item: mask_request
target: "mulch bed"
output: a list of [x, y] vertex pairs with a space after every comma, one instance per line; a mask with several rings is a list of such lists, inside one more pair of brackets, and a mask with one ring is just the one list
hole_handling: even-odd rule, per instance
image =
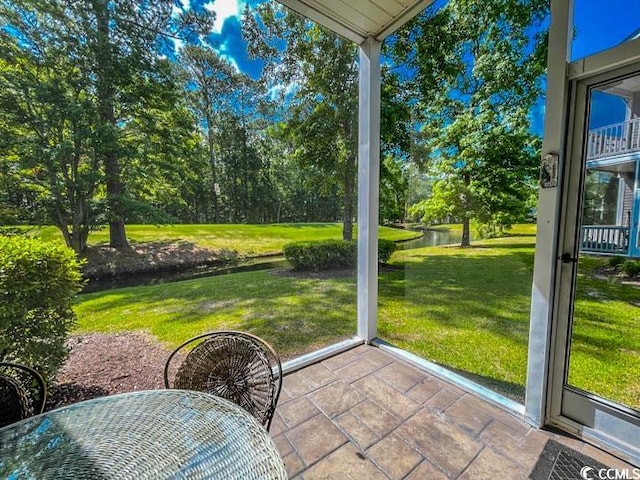
[[125, 276], [164, 271], [178, 271], [203, 266], [232, 264], [239, 259], [238, 252], [224, 249], [207, 249], [185, 241], [158, 241], [156, 242], [132, 242], [129, 248], [117, 249], [105, 245], [89, 246], [85, 254], [86, 262], [82, 269], [84, 277], [90, 279], [96, 279]]
[[[131, 333], [73, 335], [68, 344], [71, 350], [68, 360], [58, 374], [56, 383], [50, 390], [46, 409], [56, 408], [80, 401], [103, 396], [133, 391], [164, 388], [163, 371], [166, 360], [171, 352], [170, 348], [160, 343], [150, 335], [142, 333]], [[179, 364], [181, 359], [177, 357], [174, 365]]]

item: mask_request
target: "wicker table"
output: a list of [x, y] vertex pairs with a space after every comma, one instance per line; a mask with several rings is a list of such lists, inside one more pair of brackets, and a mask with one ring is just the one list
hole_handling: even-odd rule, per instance
[[274, 444], [263, 427], [247, 412], [224, 399], [203, 393], [180, 390], [156, 390], [109, 396], [83, 402], [49, 412], [0, 429], [0, 478], [21, 479], [159, 479], [287, 479], [282, 460]]

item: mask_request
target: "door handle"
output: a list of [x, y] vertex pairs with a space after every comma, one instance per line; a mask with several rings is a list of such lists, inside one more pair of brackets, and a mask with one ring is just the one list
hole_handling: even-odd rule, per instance
[[570, 253], [563, 253], [560, 259], [563, 263], [576, 263], [578, 262], [578, 258], [574, 257], [572, 257]]

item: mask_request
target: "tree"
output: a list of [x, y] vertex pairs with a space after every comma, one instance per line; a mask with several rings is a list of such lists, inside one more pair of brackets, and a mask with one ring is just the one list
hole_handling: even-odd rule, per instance
[[131, 119], [137, 105], [153, 106], [156, 82], [167, 81], [158, 64], [164, 62], [163, 54], [170, 50], [172, 38], [197, 42], [198, 35], [209, 31], [214, 16], [203, 7], [186, 10], [177, 8], [173, 0], [142, 2], [135, 0], [54, 0], [44, 3], [27, 0], [4, 1], [0, 2], [0, 24], [3, 29], [3, 41], [14, 49], [17, 57], [41, 58], [47, 52], [72, 64], [85, 84], [82, 89], [94, 116], [85, 115], [92, 144], [93, 157], [103, 171], [107, 211], [110, 229], [110, 244], [115, 247], [128, 246], [124, 224], [127, 201], [122, 176], [121, 151], [122, 145], [120, 136], [123, 128]]
[[186, 91], [190, 100], [190, 106], [203, 130], [208, 156], [210, 170], [209, 175], [209, 190], [212, 203], [214, 223], [219, 223], [221, 219], [219, 192], [220, 191], [219, 176], [220, 165], [218, 165], [216, 150], [216, 134], [221, 122], [220, 116], [222, 112], [230, 108], [229, 94], [237, 84], [237, 74], [229, 64], [223, 60], [213, 49], [202, 46], [187, 46], [180, 52], [179, 61], [185, 73]]
[[[100, 215], [101, 208], [100, 187], [102, 176], [94, 151], [92, 123], [96, 113], [91, 100], [88, 80], [63, 52], [57, 51], [56, 46], [44, 43], [21, 49], [10, 34], [0, 31], [0, 153], [0, 175], [5, 185], [11, 185], [19, 208], [46, 212], [48, 220], [60, 229], [68, 246], [80, 253], [84, 250], [90, 232], [102, 219]], [[42, 217], [32, 215], [31, 220], [42, 221]]]
[[535, 177], [539, 139], [530, 133], [529, 110], [541, 93], [540, 79], [545, 70], [543, 36], [530, 34], [539, 29], [548, 12], [548, 0], [500, 0], [488, 3], [475, 0], [450, 0], [444, 7], [428, 9], [398, 34], [391, 49], [397, 63], [405, 64], [414, 75], [410, 82], [416, 94], [421, 125], [421, 141], [426, 154], [420, 163], [433, 180], [431, 197], [422, 204], [425, 222], [447, 217], [459, 218], [463, 226], [462, 246], [470, 246], [470, 221], [476, 221], [486, 232], [507, 227], [524, 215]]
[[404, 221], [406, 216], [406, 205], [409, 192], [409, 169], [412, 157], [412, 123], [410, 91], [403, 88], [399, 77], [389, 66], [383, 65], [381, 75], [381, 155], [382, 159], [380, 167], [380, 199], [379, 218], [380, 222], [389, 221]]
[[[336, 183], [340, 185], [342, 197], [343, 239], [352, 240], [355, 210], [357, 167], [357, 109], [358, 85], [357, 49], [353, 43], [326, 29], [280, 7], [265, 3], [258, 6], [254, 16], [245, 10], [244, 33], [249, 43], [249, 53], [266, 61], [265, 72], [271, 85], [292, 85], [291, 89], [282, 89], [281, 93], [288, 107], [285, 132], [293, 138], [291, 144], [295, 145], [294, 157], [302, 168], [318, 169], [325, 173], [324, 182], [318, 188], [329, 189]], [[282, 50], [277, 47], [285, 44], [286, 48]]]
[[[130, 223], [173, 223], [179, 221], [193, 223], [206, 222], [210, 198], [206, 183], [202, 180], [208, 178], [209, 168], [201, 131], [187, 104], [181, 83], [176, 77], [173, 82], [157, 84], [153, 109], [141, 104], [120, 132], [121, 156], [123, 163], [123, 178], [126, 191], [125, 220]], [[174, 70], [174, 66], [166, 64], [166, 68]]]

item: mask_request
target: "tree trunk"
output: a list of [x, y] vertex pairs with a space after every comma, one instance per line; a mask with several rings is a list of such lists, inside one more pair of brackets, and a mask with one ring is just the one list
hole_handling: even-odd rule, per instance
[[464, 172], [462, 176], [464, 187], [464, 193], [460, 196], [462, 196], [462, 210], [463, 214], [462, 225], [462, 232], [461, 247], [465, 248], [471, 246], [470, 239], [470, 219], [467, 213], [471, 211], [471, 197], [469, 192], [470, 180], [470, 176], [468, 172]]
[[345, 169], [344, 184], [344, 203], [343, 226], [343, 240], [353, 240], [353, 227], [354, 205], [355, 181], [354, 173], [355, 167], [355, 160], [347, 159], [348, 165]]
[[220, 215], [219, 197], [218, 196], [217, 171], [214, 140], [214, 130], [212, 108], [212, 103], [208, 91], [203, 91], [206, 112], [205, 113], [207, 124], [207, 138], [209, 161], [211, 172], [211, 192], [213, 207], [214, 223], [219, 223]]
[[208, 140], [209, 160], [211, 172], [211, 177], [212, 181], [211, 186], [211, 191], [213, 207], [213, 213], [214, 217], [213, 219], [215, 224], [219, 223], [220, 212], [219, 203], [218, 192], [217, 190], [219, 187], [217, 183], [217, 180], [215, 152], [213, 142], [213, 131], [212, 127], [209, 127], [208, 134]]
[[114, 108], [115, 96], [115, 88], [113, 82], [114, 68], [114, 58], [110, 41], [109, 12], [108, 2], [101, 0], [93, 0], [93, 7], [97, 22], [96, 67], [97, 80], [96, 85], [96, 92], [98, 100], [98, 112], [100, 123], [100, 138], [98, 142], [99, 157], [103, 160], [105, 169], [106, 191], [107, 201], [110, 211], [110, 246], [114, 248], [128, 248], [122, 209], [122, 197], [124, 190], [121, 178], [121, 170], [119, 162], [117, 147], [117, 125]]
[[469, 218], [465, 217], [464, 217], [462, 221], [462, 234], [461, 247], [469, 247], [471, 246], [470, 241], [470, 222]]

